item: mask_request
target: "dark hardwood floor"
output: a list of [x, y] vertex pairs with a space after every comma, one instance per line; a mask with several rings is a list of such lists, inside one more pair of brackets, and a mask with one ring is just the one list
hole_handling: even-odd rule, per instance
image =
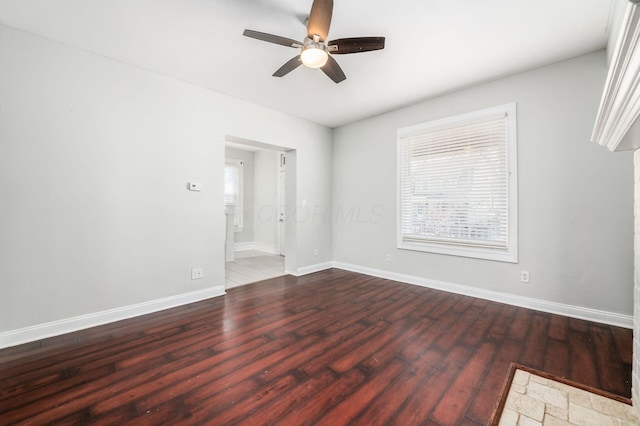
[[230, 290], [226, 296], [0, 351], [0, 423], [123, 424], [313, 424], [482, 425], [490, 419], [511, 361], [629, 398], [633, 333], [628, 330], [414, 286], [339, 270], [330, 270], [298, 278], [286, 276]]

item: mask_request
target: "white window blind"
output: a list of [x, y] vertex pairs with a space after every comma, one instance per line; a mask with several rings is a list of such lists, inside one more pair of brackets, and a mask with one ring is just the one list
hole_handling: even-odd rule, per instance
[[500, 107], [422, 125], [399, 131], [399, 247], [404, 248], [500, 260], [515, 261], [515, 210], [515, 177], [512, 173], [515, 169], [515, 145], [515, 104], [510, 108]]
[[234, 225], [238, 228], [242, 228], [243, 224], [242, 203], [242, 179], [243, 175], [242, 162], [238, 160], [227, 160], [225, 164], [224, 175], [224, 199], [225, 205], [233, 205], [237, 207], [234, 210]]
[[236, 165], [227, 163], [225, 166], [225, 172], [224, 179], [225, 190], [224, 194], [225, 198], [225, 204], [230, 205], [236, 205], [238, 200], [239, 194], [239, 169]]

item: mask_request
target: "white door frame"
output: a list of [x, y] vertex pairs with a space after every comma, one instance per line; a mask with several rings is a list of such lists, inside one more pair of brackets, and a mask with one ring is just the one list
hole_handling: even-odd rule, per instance
[[277, 215], [278, 224], [277, 222], [278, 242], [278, 250], [280, 255], [285, 256], [286, 254], [286, 235], [285, 231], [286, 225], [286, 217], [285, 213], [286, 205], [286, 154], [283, 152], [279, 152], [278, 182], [277, 194], [278, 202]]

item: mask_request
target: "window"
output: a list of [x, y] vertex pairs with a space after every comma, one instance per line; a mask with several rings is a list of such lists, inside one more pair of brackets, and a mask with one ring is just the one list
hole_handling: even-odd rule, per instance
[[517, 202], [516, 105], [511, 104], [426, 123], [398, 130], [398, 248], [511, 262], [517, 262]]
[[224, 177], [224, 196], [225, 206], [231, 205], [235, 206], [234, 226], [235, 226], [237, 230], [242, 230], [243, 224], [243, 197], [242, 193], [243, 179], [243, 166], [242, 161], [239, 160], [227, 159], [225, 164]]

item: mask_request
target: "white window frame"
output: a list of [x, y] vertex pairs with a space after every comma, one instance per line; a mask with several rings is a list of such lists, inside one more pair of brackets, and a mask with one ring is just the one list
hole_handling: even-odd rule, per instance
[[243, 163], [241, 160], [233, 159], [225, 159], [225, 167], [234, 167], [238, 169], [238, 187], [237, 202], [234, 204], [225, 202], [225, 205], [235, 205], [234, 216], [234, 230], [237, 232], [241, 232], [243, 229]]
[[[450, 255], [517, 263], [518, 259], [517, 166], [517, 141], [516, 104], [512, 103], [455, 116], [398, 129], [397, 134], [397, 248], [402, 249], [436, 253]], [[402, 225], [402, 208], [403, 196], [402, 192], [403, 176], [403, 163], [402, 140], [408, 137], [426, 134], [436, 130], [452, 128], [475, 122], [481, 122], [497, 114], [505, 114], [506, 126], [507, 190], [507, 230], [506, 249], [498, 249], [455, 244], [443, 242], [413, 241], [404, 241]]]

